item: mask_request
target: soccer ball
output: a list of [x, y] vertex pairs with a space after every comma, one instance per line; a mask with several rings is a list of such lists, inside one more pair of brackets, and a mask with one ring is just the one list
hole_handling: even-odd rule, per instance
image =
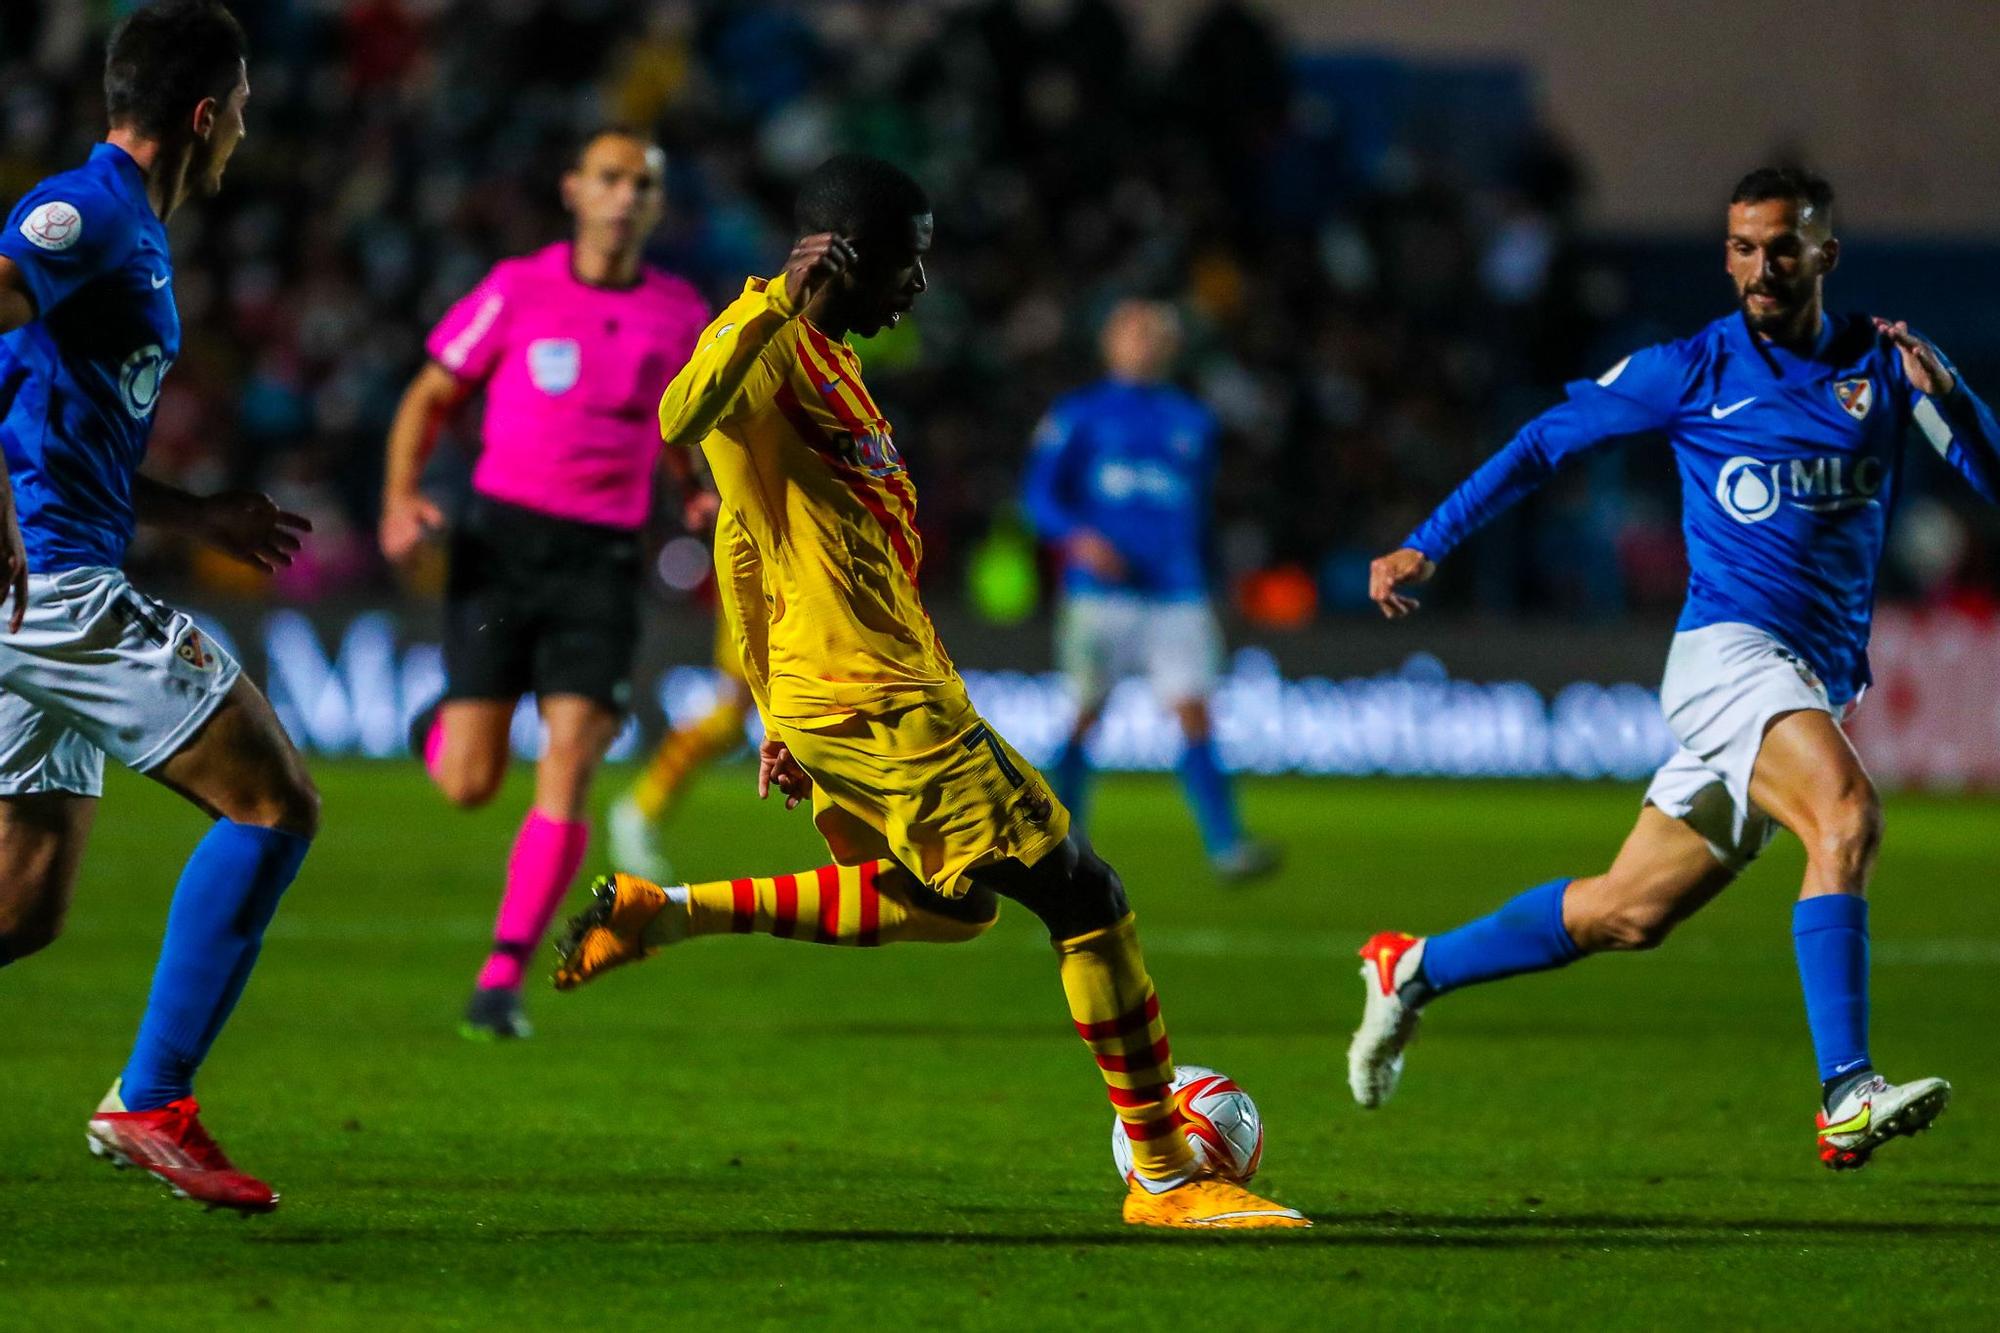
[[[1249, 1181], [1258, 1171], [1264, 1146], [1264, 1133], [1260, 1113], [1249, 1095], [1227, 1076], [1202, 1066], [1180, 1065], [1171, 1085], [1175, 1117], [1184, 1129], [1198, 1162], [1223, 1177], [1240, 1183]], [[1121, 1179], [1129, 1181], [1133, 1170], [1130, 1145], [1121, 1120], [1114, 1116], [1111, 1151]]]

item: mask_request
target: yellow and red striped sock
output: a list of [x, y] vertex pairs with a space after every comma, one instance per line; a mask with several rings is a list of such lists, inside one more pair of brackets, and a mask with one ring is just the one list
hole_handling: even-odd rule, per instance
[[882, 860], [858, 866], [827, 865], [799, 873], [692, 884], [686, 887], [689, 936], [731, 933], [759, 933], [815, 943], [864, 947], [903, 941], [954, 943], [973, 939], [990, 927], [993, 920], [961, 920], [923, 909], [904, 900], [895, 886], [909, 877], [894, 861]]
[[1075, 1025], [1098, 1064], [1112, 1104], [1130, 1144], [1135, 1172], [1154, 1185], [1175, 1183], [1191, 1175], [1195, 1165], [1192, 1151], [1174, 1114], [1170, 1089], [1173, 1067], [1166, 1030], [1137, 939], [1134, 917], [1129, 913], [1112, 926], [1057, 942], [1061, 979]]
[[648, 819], [657, 822], [666, 817], [692, 774], [709, 761], [730, 751], [743, 740], [746, 709], [730, 701], [716, 706], [698, 722], [666, 735], [631, 790], [631, 798]]

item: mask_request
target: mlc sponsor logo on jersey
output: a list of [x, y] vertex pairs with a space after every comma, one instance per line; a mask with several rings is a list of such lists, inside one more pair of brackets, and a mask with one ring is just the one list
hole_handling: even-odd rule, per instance
[[20, 225], [19, 232], [32, 244], [45, 251], [58, 252], [68, 250], [80, 240], [83, 229], [83, 219], [75, 207], [67, 202], [51, 201], [37, 207], [29, 213]]
[[1733, 457], [1721, 467], [1714, 491], [1718, 503], [1737, 523], [1752, 524], [1768, 519], [1788, 500], [1793, 506], [1816, 512], [1837, 512], [1873, 504], [1884, 479], [1887, 467], [1879, 458], [1827, 455], [1808, 459], [1794, 459], [1771, 463], [1748, 456]]
[[150, 344], [131, 353], [120, 368], [119, 389], [126, 410], [135, 420], [143, 420], [150, 415], [157, 403], [163, 381], [172, 364], [165, 356], [163, 348], [156, 344]]
[[580, 376], [580, 345], [572, 339], [541, 339], [530, 342], [526, 350], [529, 373], [534, 386], [551, 397], [565, 393], [576, 384]]
[[1865, 419], [1872, 405], [1872, 383], [1865, 377], [1838, 381], [1832, 387], [1841, 407], [1857, 420]]

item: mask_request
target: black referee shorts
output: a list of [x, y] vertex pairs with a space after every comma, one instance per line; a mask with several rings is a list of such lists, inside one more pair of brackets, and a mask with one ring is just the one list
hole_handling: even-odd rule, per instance
[[444, 643], [447, 700], [516, 698], [526, 693], [582, 695], [621, 713], [630, 705], [632, 670], [639, 632], [638, 601], [642, 566], [639, 536], [629, 531], [556, 517], [477, 495], [450, 537]]

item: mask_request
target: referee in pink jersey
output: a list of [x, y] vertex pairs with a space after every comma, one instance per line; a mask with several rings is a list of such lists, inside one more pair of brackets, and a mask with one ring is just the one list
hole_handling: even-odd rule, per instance
[[444, 652], [447, 683], [443, 699], [414, 733], [427, 769], [449, 800], [467, 809], [487, 803], [500, 787], [508, 757], [511, 720], [522, 694], [535, 693], [547, 740], [537, 768], [534, 801], [513, 844], [491, 953], [479, 975], [461, 1030], [475, 1038], [529, 1036], [519, 996], [523, 972], [586, 852], [588, 786], [628, 707], [643, 556], [638, 531], [647, 516], [662, 449], [656, 414], [659, 394], [686, 361], [711, 315], [691, 284], [641, 263], [643, 244], [663, 212], [665, 155], [645, 136], [614, 128], [590, 136], [562, 180], [562, 198], [574, 221], [573, 239], [500, 263], [444, 317], [427, 340], [428, 361], [408, 387], [390, 430], [379, 540], [385, 557], [401, 562], [444, 523], [442, 511], [418, 488], [425, 461], [445, 420], [475, 390], [484, 389], [483, 447], [473, 474], [473, 498], [450, 535]]

